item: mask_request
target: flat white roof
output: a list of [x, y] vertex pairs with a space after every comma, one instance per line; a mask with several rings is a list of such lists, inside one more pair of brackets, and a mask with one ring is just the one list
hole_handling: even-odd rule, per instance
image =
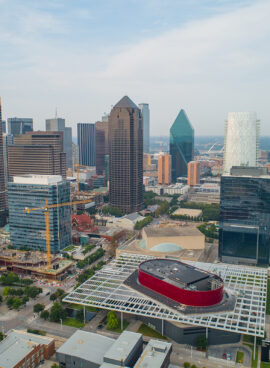
[[62, 176], [58, 175], [40, 175], [30, 174], [28, 175], [14, 176], [13, 178], [13, 182], [19, 184], [28, 184], [47, 185], [51, 185], [56, 184], [62, 181]]
[[233, 311], [206, 314], [186, 315], [176, 311], [169, 310], [157, 302], [125, 286], [123, 283], [138, 266], [144, 260], [155, 258], [151, 256], [123, 253], [114, 260], [99, 271], [93, 276], [75, 290], [65, 297], [64, 301], [66, 302], [89, 306], [93, 306], [105, 309], [118, 311], [138, 315], [162, 319], [173, 322], [178, 322], [232, 332], [262, 337], [264, 336], [267, 283], [268, 274], [267, 269], [255, 267], [228, 265], [221, 263], [217, 264], [187, 261], [185, 262], [212, 273], [217, 274], [223, 279], [227, 289], [236, 295], [236, 303]]

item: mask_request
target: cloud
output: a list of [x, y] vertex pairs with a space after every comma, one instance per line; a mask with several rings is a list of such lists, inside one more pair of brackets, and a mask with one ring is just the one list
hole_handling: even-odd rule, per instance
[[[137, 103], [149, 101], [151, 110], [151, 132], [155, 135], [163, 134], [168, 136], [169, 128], [180, 109], [185, 109], [193, 124], [197, 134], [223, 134], [224, 124], [228, 111], [256, 110], [262, 122], [262, 134], [270, 134], [270, 129], [267, 125], [270, 115], [268, 107], [269, 85], [269, 52], [270, 25], [268, 21], [270, 6], [268, 1], [255, 1], [245, 7], [242, 3], [236, 8], [228, 9], [227, 1], [221, 1], [218, 14], [179, 24], [172, 29], [148, 38], [138, 29], [140, 40], [129, 44], [118, 39], [108, 42], [106, 35], [98, 44], [93, 31], [85, 36], [82, 29], [76, 34], [77, 40], [73, 38], [74, 23], [70, 21], [70, 13], [60, 16], [63, 4], [60, 0], [57, 4], [57, 15], [40, 9], [23, 10], [15, 25], [20, 32], [11, 32], [8, 27], [0, 28], [0, 44], [5, 53], [0, 60], [0, 68], [6, 72], [0, 74], [0, 85], [4, 108], [7, 115], [22, 115], [34, 117], [36, 129], [44, 128], [44, 121], [57, 105], [59, 111], [73, 126], [80, 121], [95, 121], [126, 93]], [[74, 9], [74, 16], [91, 24], [94, 14], [88, 9]], [[79, 34], [82, 39], [77, 42]]]

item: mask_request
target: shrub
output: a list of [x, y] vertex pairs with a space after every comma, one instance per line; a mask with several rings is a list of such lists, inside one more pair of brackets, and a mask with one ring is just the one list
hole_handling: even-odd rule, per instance
[[189, 368], [190, 367], [190, 363], [188, 362], [184, 362], [184, 368]]

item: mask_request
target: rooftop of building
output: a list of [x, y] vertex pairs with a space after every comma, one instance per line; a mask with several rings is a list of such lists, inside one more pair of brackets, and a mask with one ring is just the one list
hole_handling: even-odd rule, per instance
[[155, 259], [140, 263], [139, 268], [140, 270], [156, 277], [167, 282], [181, 288], [193, 290], [204, 291], [211, 290], [212, 286], [210, 280], [214, 279], [218, 281], [216, 288], [220, 286], [221, 279], [217, 276], [204, 271], [194, 267], [194, 266], [175, 260], [165, 259]]
[[227, 174], [223, 174], [223, 176], [251, 177], [259, 177], [263, 178], [270, 179], [270, 175], [269, 175], [266, 167], [256, 167], [238, 166], [234, 166], [231, 168], [231, 172]]
[[4, 338], [0, 344], [0, 366], [7, 368], [12, 368], [18, 364], [23, 358], [31, 352], [36, 345], [48, 345], [54, 340], [51, 338], [45, 337], [38, 335], [32, 334], [22, 331], [13, 330], [9, 332], [6, 338]]
[[54, 185], [60, 182], [62, 182], [62, 176], [58, 175], [42, 175], [32, 174], [28, 174], [26, 175], [14, 176], [13, 178], [13, 182], [17, 184], [28, 184], [47, 185]]
[[138, 109], [137, 105], [127, 96], [125, 96], [113, 107], [116, 108], [136, 108]]
[[133, 213], [131, 213], [126, 215], [121, 218], [121, 219], [125, 219], [129, 220], [133, 222], [136, 222], [144, 219], [145, 218], [136, 212]]
[[148, 237], [167, 237], [186, 236], [202, 236], [202, 233], [198, 230], [196, 226], [192, 225], [188, 225], [180, 226], [173, 223], [167, 223], [169, 224], [165, 224], [149, 226], [145, 227], [143, 230], [147, 236]]
[[171, 343], [158, 340], [151, 339], [148, 343], [141, 356], [135, 365], [134, 368], [159, 368], [163, 367], [164, 362], [167, 356], [170, 352], [172, 347]]
[[141, 340], [142, 340], [142, 335], [138, 333], [128, 331], [124, 331], [117, 339], [114, 343], [105, 354], [104, 357], [104, 361], [105, 359], [122, 362], [121, 361], [125, 362], [125, 361], [129, 356], [132, 352], [137, 343]]
[[202, 210], [198, 209], [181, 208], [177, 208], [173, 213], [173, 215], [182, 215], [186, 216], [197, 217], [201, 216], [202, 212]]
[[114, 339], [101, 335], [87, 331], [77, 330], [57, 351], [57, 353], [61, 353], [67, 355], [75, 356], [95, 363], [101, 365], [103, 362], [103, 358], [106, 353], [111, 347], [115, 343]]

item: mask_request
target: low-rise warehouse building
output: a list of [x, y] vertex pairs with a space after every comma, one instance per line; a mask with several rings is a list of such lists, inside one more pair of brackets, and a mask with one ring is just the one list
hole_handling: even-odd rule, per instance
[[[169, 359], [172, 348], [172, 344], [166, 342], [151, 340], [143, 352], [143, 340], [141, 334], [127, 331], [125, 331], [115, 340], [106, 336], [80, 330], [78, 330], [56, 351], [56, 358], [61, 368], [116, 368], [120, 367], [124, 368], [131, 367], [167, 368], [169, 364]], [[152, 353], [154, 357], [152, 361], [155, 365], [149, 365], [149, 355]]]
[[11, 330], [5, 338], [1, 341], [0, 346], [0, 367], [5, 368], [29, 368], [36, 367], [43, 361], [50, 358], [54, 354], [55, 350], [55, 344], [54, 339], [43, 336], [38, 335], [16, 330]]

